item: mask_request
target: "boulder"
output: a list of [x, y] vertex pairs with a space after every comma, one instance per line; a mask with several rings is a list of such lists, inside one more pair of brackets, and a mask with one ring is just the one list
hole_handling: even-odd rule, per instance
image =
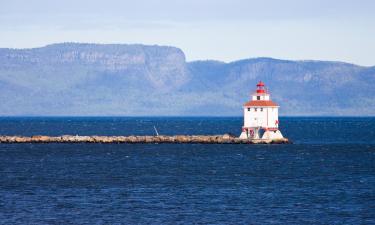
[[50, 141], [50, 137], [49, 136], [45, 136], [37, 135], [36, 136], [32, 136], [31, 139], [32, 142], [48, 142]]

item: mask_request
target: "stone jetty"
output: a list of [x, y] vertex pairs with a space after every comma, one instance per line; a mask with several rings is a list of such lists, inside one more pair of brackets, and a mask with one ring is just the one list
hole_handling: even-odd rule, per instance
[[167, 136], [163, 135], [153, 136], [80, 136], [76, 135], [50, 136], [42, 136], [40, 135], [28, 137], [26, 136], [0, 136], [0, 143], [188, 143], [195, 144], [193, 143], [210, 144], [286, 144], [291, 142], [285, 138], [272, 140], [256, 139], [251, 140], [249, 139], [241, 139], [237, 137], [227, 134], [223, 135], [183, 135]]

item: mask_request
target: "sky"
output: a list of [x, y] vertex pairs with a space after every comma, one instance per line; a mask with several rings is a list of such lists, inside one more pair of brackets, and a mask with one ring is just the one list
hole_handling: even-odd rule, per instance
[[175, 46], [181, 48], [186, 55], [187, 61], [212, 59], [228, 62], [240, 59], [258, 57], [268, 57], [297, 60], [319, 60], [342, 61], [365, 66], [375, 66], [375, 1], [370, 0], [215, 0], [103, 0], [0, 0], [0, 48], [26, 48], [39, 47], [54, 43], [65, 42], [146, 44]]

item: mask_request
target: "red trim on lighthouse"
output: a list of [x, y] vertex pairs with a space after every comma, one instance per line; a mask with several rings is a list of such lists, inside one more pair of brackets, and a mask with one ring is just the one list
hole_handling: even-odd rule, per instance
[[274, 102], [270, 100], [254, 100], [250, 101], [244, 104], [244, 106], [248, 107], [249, 106], [265, 106], [274, 107], [278, 107], [278, 105]]

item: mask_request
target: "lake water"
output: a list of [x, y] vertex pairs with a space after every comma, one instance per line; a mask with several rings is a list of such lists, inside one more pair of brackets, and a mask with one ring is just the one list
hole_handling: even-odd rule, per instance
[[[280, 118], [281, 132], [295, 143], [290, 145], [148, 144], [0, 144], [0, 224], [189, 224], [193, 223], [208, 224], [375, 224], [375, 118]], [[0, 135], [61, 135], [65, 134], [92, 135], [153, 135], [155, 125], [160, 134], [222, 134], [227, 132], [239, 135], [243, 119], [239, 117], [221, 118], [171, 118], [167, 117], [157, 118], [92, 118], [0, 118]]]

